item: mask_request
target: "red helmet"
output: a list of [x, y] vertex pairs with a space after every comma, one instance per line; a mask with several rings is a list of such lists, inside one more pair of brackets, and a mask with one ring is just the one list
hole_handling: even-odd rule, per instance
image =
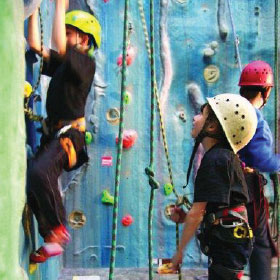
[[273, 77], [273, 73], [272, 69], [269, 64], [263, 61], [254, 61], [245, 66], [245, 67], [242, 72], [240, 77], [239, 86], [261, 86], [266, 87], [270, 86], [273, 87], [274, 85]]

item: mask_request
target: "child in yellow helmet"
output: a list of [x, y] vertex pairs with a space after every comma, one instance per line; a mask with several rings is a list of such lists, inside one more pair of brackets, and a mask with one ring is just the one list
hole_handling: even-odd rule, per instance
[[184, 228], [178, 249], [172, 260], [174, 271], [182, 261], [184, 249], [200, 226], [199, 238], [202, 252], [208, 256], [209, 260], [208, 275], [210, 280], [241, 279], [244, 268], [248, 261], [251, 250], [252, 232], [249, 226], [245, 204], [248, 200], [248, 191], [240, 161], [236, 153], [250, 141], [256, 131], [257, 119], [255, 110], [246, 99], [236, 94], [221, 94], [207, 99], [208, 103], [202, 106], [201, 113], [193, 117], [193, 128], [191, 134], [196, 143], [195, 148], [201, 143], [205, 152], [196, 176], [194, 188], [194, 202], [184, 221]]
[[[90, 53], [95, 48], [99, 48], [101, 43], [101, 28], [97, 19], [90, 14], [83, 11], [71, 11], [65, 15], [67, 0], [56, 0], [56, 7], [52, 31], [53, 41], [56, 50], [48, 49], [44, 46], [42, 52], [44, 64], [42, 74], [46, 75], [51, 77], [46, 100], [47, 118], [44, 122], [44, 131], [39, 149], [34, 159], [30, 162], [28, 173], [27, 196], [28, 203], [37, 218], [39, 231], [45, 242], [38, 250], [30, 255], [30, 262], [45, 262], [49, 257], [61, 254], [63, 250], [62, 246], [70, 240], [70, 236], [65, 226], [66, 222], [65, 212], [58, 186], [58, 178], [64, 169], [68, 171], [77, 168], [88, 161], [85, 145], [85, 104], [91, 87], [95, 72], [95, 60]], [[41, 47], [38, 29], [38, 10], [29, 18], [28, 33], [28, 41], [31, 49], [37, 53], [41, 53]]]

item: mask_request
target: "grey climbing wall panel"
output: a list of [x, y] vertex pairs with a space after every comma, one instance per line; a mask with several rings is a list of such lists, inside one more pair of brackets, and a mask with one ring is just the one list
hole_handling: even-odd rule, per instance
[[[238, 93], [238, 79], [240, 72], [233, 28], [238, 36], [240, 61], [243, 66], [252, 60], [262, 59], [274, 66], [274, 0], [263, 1], [259, 0], [250, 1], [236, 0], [231, 2], [230, 11], [227, 0], [206, 1], [198, 0], [155, 0], [156, 57], [157, 79], [170, 153], [176, 190], [181, 195], [188, 193], [192, 199], [192, 182], [186, 190], [181, 187], [185, 184], [186, 172], [193, 142], [190, 136], [193, 116], [206, 97], [225, 92]], [[122, 51], [122, 41], [124, 1], [92, 1], [88, 0], [88, 4], [93, 8], [102, 25], [102, 40], [101, 49], [95, 54], [98, 67], [94, 84], [87, 105], [87, 127], [95, 139], [88, 147], [91, 162], [77, 171], [63, 175], [61, 182], [62, 190], [68, 214], [72, 214], [72, 222], [83, 226], [74, 229], [69, 226], [72, 237], [72, 241], [66, 249], [63, 260], [63, 266], [67, 268], [84, 267], [82, 268], [108, 267], [111, 242], [112, 206], [101, 203], [102, 191], [107, 190], [113, 195], [116, 158], [116, 138], [118, 131], [115, 108], [119, 108], [120, 98], [121, 72], [118, 58]], [[149, 165], [150, 76], [150, 67], [139, 7], [140, 1], [130, 1], [129, 19], [131, 26], [129, 58], [131, 63], [128, 67], [127, 90], [130, 98], [125, 108], [125, 129], [134, 129], [138, 135], [135, 145], [124, 152], [122, 161], [116, 267], [144, 267], [148, 266], [147, 222], [150, 188], [144, 169]], [[161, 185], [160, 189], [156, 191], [156, 203], [153, 234], [155, 258], [171, 258], [175, 248], [175, 226], [164, 217], [164, 206], [175, 202], [175, 195], [164, 196], [163, 185], [169, 182], [166, 162], [158, 123], [157, 128], [155, 174]], [[187, 250], [185, 260], [185, 266], [194, 268], [206, 266], [206, 258], [200, 254], [197, 241], [193, 240]], [[41, 5], [44, 17], [45, 44], [49, 44], [54, 1], [43, 0]], [[274, 132], [274, 90], [272, 96], [264, 111], [264, 115]], [[89, 9], [84, 0], [70, 0], [70, 9]], [[128, 227], [124, 227], [120, 219], [129, 213], [135, 221]], [[149, 1], [143, 0], [144, 16], [149, 25]], [[42, 96], [46, 93], [47, 81], [43, 79], [42, 88]]]

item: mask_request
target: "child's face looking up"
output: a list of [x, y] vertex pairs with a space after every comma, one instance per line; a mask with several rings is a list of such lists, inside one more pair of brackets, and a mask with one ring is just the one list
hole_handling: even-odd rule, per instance
[[202, 129], [208, 116], [208, 106], [210, 105], [205, 105], [207, 106], [203, 106], [201, 112], [193, 117], [193, 125], [191, 133], [192, 138], [196, 138], [198, 136]]

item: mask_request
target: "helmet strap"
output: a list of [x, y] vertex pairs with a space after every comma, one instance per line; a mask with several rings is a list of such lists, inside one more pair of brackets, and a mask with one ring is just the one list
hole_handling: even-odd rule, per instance
[[206, 131], [207, 126], [209, 125], [209, 121], [207, 119], [201, 131], [197, 137], [195, 139], [195, 143], [190, 159], [187, 174], [187, 178], [186, 185], [182, 187], [185, 188], [186, 188], [189, 182], [189, 180], [193, 164], [194, 159], [198, 148], [200, 143], [202, 142], [205, 137], [208, 137], [220, 140], [222, 141], [225, 140], [225, 137], [219, 134], [215, 133], [210, 133]]

